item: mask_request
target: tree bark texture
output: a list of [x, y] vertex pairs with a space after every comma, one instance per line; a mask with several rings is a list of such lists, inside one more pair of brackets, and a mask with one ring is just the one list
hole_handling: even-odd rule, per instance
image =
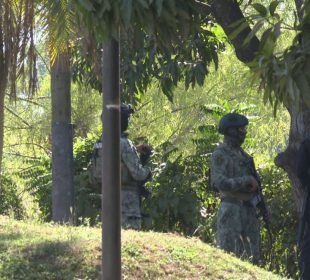
[[[284, 169], [287, 173], [291, 182], [293, 190], [296, 207], [299, 213], [301, 210], [304, 193], [296, 174], [296, 153], [299, 146], [302, 141], [306, 136], [310, 136], [310, 110], [304, 106], [301, 106], [300, 110], [294, 107], [287, 108], [290, 114], [291, 120], [289, 138], [289, 142], [286, 150], [278, 155], [275, 160], [276, 165]], [[214, 0], [211, 4], [216, 21], [221, 25], [228, 37], [230, 37], [234, 30], [231, 26], [233, 23], [244, 18], [244, 16], [236, 0]], [[254, 59], [259, 46], [259, 40], [255, 36], [247, 46], [243, 45], [244, 40], [251, 31], [250, 27], [248, 27], [236, 38], [231, 40], [236, 52], [238, 59], [242, 62], [246, 63]], [[300, 7], [303, 1], [299, 0], [294, 0], [300, 12]]]
[[[5, 45], [3, 35], [4, 34], [0, 34], [0, 175], [3, 173], [2, 172], [3, 148], [4, 146], [4, 108], [5, 96], [8, 80], [8, 62], [7, 57], [5, 51]], [[3, 19], [1, 13], [0, 16], [0, 29], [3, 25]], [[0, 177], [0, 181], [1, 179], [1, 175]], [[1, 29], [0, 32], [1, 33]]]
[[69, 56], [67, 53], [60, 53], [51, 67], [51, 85], [52, 107], [52, 216], [54, 222], [63, 223], [73, 223], [74, 190], [73, 179], [73, 131], [71, 121], [71, 96], [70, 92], [71, 78]]
[[[6, 78], [5, 76], [1, 76], [1, 70], [0, 73], [0, 174], [2, 174], [2, 162], [3, 156], [4, 138], [4, 106], [5, 96], [6, 82]], [[0, 179], [1, 181], [1, 177], [0, 175]]]
[[7, 87], [8, 75], [8, 67], [4, 51], [4, 46], [2, 41], [2, 37], [0, 35], [0, 187], [1, 185], [2, 164], [3, 155], [4, 137], [4, 109], [5, 91]]
[[[0, 176], [2, 173], [3, 147], [4, 147], [4, 109], [5, 95], [8, 83], [9, 66], [8, 51], [6, 40], [7, 37], [5, 32], [5, 28], [8, 23], [5, 19], [5, 13], [7, 10], [3, 9], [5, 5], [1, 5], [2, 3], [0, 5], [1, 10], [0, 13]], [[1, 180], [1, 175], [0, 178]]]
[[310, 137], [310, 110], [303, 104], [299, 110], [293, 107], [287, 108], [290, 114], [291, 121], [290, 124], [289, 142], [287, 147], [285, 151], [278, 154], [275, 160], [276, 165], [282, 168], [287, 172], [293, 187], [293, 191], [295, 199], [297, 210], [300, 214], [301, 211], [302, 203], [305, 194], [300, 182], [296, 175], [297, 157], [297, 152], [301, 143], [306, 137]]
[[295, 4], [298, 18], [299, 18], [299, 20], [300, 22], [303, 16], [302, 12], [302, 8], [304, 1], [305, 0], [295, 0]]
[[255, 57], [255, 53], [257, 52], [259, 45], [259, 40], [254, 36], [247, 45], [243, 45], [244, 41], [248, 35], [251, 31], [250, 25], [247, 27], [234, 38], [231, 36], [237, 27], [232, 25], [237, 22], [243, 19], [245, 20], [244, 16], [237, 1], [233, 0], [213, 0], [211, 3], [212, 12], [217, 22], [221, 25], [229, 39], [230, 39], [235, 49], [236, 55], [239, 60], [245, 63], [252, 61]]

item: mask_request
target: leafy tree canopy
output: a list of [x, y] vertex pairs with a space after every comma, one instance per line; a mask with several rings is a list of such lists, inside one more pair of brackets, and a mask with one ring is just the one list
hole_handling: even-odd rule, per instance
[[[122, 59], [121, 64], [121, 80], [124, 93], [128, 95], [139, 92], [144, 92], [155, 77], [158, 81], [164, 93], [172, 100], [173, 90], [180, 80], [184, 80], [186, 89], [197, 84], [202, 86], [205, 76], [209, 73], [208, 66], [213, 61], [217, 68], [218, 62], [218, 52], [223, 49], [225, 37], [220, 27], [215, 24], [211, 17], [207, 17], [199, 11], [196, 1], [164, 1], [160, 0], [154, 1], [95, 1], [81, 0], [77, 2], [82, 20], [89, 28], [87, 41], [92, 42], [88, 38], [95, 37], [100, 44], [109, 33], [119, 41], [120, 37]], [[101, 86], [97, 79], [91, 78], [92, 72], [95, 68], [98, 77], [100, 77], [100, 67], [91, 66], [91, 62], [85, 63], [85, 58], [76, 58], [74, 65], [74, 79], [80, 81], [90, 81], [95, 88], [100, 89]], [[94, 61], [100, 61], [100, 45], [89, 44], [85, 54], [96, 54]], [[207, 9], [206, 5], [202, 7]], [[121, 31], [118, 38], [119, 30]]]
[[[260, 85], [260, 89], [264, 92], [264, 102], [270, 102], [274, 107], [275, 114], [279, 103], [282, 104], [288, 108], [292, 106], [297, 109], [303, 104], [310, 107], [310, 91], [309, 74], [307, 70], [310, 64], [310, 38], [309, 34], [310, 18], [310, 1], [306, 0], [303, 7], [303, 16], [299, 22], [296, 12], [295, 14], [291, 8], [291, 13], [287, 13], [288, 10], [284, 1], [275, 0], [270, 2], [267, 6], [257, 3], [251, 4], [252, 10], [249, 16], [235, 24], [236, 30], [235, 35], [243, 29], [245, 20], [253, 26], [252, 30], [245, 39], [244, 44], [248, 43], [250, 39], [256, 36], [260, 37], [259, 47], [256, 55], [256, 59], [249, 64], [254, 74], [254, 80], [258, 81]], [[283, 49], [283, 39], [293, 38], [291, 42], [287, 42]]]

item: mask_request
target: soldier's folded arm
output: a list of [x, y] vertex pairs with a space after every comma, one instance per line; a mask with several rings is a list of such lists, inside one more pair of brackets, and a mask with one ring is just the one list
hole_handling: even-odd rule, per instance
[[242, 192], [250, 192], [249, 186], [252, 184], [253, 178], [252, 176], [248, 176], [230, 177], [228, 173], [229, 164], [229, 159], [221, 153], [214, 152], [211, 159], [211, 167], [212, 165], [211, 174], [211, 180], [213, 187], [221, 191]]
[[134, 180], [139, 181], [145, 181], [150, 175], [150, 168], [142, 165], [138, 156], [135, 152], [136, 151], [132, 151], [129, 149], [124, 149], [124, 151], [122, 151], [122, 160], [123, 162], [127, 167]]

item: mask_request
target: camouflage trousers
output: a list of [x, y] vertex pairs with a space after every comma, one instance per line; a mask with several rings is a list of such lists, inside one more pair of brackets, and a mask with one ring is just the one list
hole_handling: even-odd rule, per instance
[[225, 251], [233, 253], [239, 257], [244, 259], [248, 259], [254, 263], [258, 263], [260, 256], [260, 226], [255, 207], [245, 206], [230, 202], [221, 202], [217, 218], [217, 245]]
[[122, 228], [127, 229], [133, 229], [137, 230], [141, 229], [141, 219], [140, 202], [140, 198], [138, 192], [135, 191], [123, 190], [121, 192], [121, 204], [122, 224]]

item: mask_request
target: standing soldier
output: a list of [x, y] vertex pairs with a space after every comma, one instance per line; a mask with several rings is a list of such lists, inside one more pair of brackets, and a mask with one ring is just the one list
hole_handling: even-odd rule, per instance
[[256, 209], [263, 199], [259, 190], [260, 186], [252, 157], [247, 154], [241, 147], [245, 139], [247, 130], [248, 120], [245, 116], [235, 113], [226, 114], [220, 121], [219, 126], [219, 133], [224, 134], [224, 143], [218, 146], [212, 154], [211, 163], [211, 186], [219, 191], [221, 202], [217, 218], [217, 245], [221, 248], [228, 252], [232, 252], [242, 258], [248, 258], [254, 263], [258, 263], [260, 256], [260, 224], [257, 216]]
[[128, 127], [129, 118], [133, 111], [130, 105], [122, 104], [121, 107], [121, 137], [120, 141], [121, 153], [121, 200], [122, 222], [122, 227], [128, 230], [128, 228], [137, 230], [141, 228], [141, 213], [140, 202], [141, 188], [147, 180], [149, 180], [151, 175], [149, 167], [142, 163], [138, 154], [138, 151], [145, 162], [152, 152], [148, 145], [141, 145], [136, 148], [128, 138], [128, 134], [125, 132]]
[[[127, 130], [130, 116], [133, 112], [133, 110], [130, 105], [122, 104], [121, 107], [121, 136], [120, 140], [121, 160], [121, 202], [122, 224], [122, 228], [141, 229], [141, 196], [148, 197], [150, 193], [145, 186], [145, 182], [150, 179], [151, 175], [150, 170], [147, 164], [149, 158], [152, 153], [151, 148], [147, 145], [143, 144], [135, 147], [132, 142], [128, 139], [128, 135], [125, 131]], [[101, 190], [102, 168], [102, 147], [101, 140], [98, 140], [94, 146], [93, 153], [89, 167], [89, 171], [90, 183], [92, 184], [93, 188], [99, 191]]]

